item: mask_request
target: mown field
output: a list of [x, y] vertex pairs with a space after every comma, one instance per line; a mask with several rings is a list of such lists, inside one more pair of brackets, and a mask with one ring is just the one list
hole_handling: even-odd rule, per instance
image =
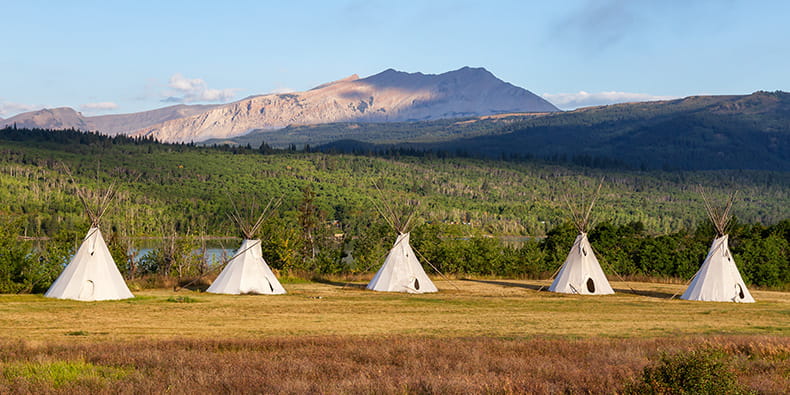
[[404, 393], [557, 393], [621, 393], [641, 377], [643, 368], [655, 365], [663, 355], [712, 350], [743, 387], [763, 393], [782, 393], [790, 384], [790, 293], [753, 290], [758, 303], [746, 304], [688, 302], [669, 297], [683, 289], [683, 284], [612, 282], [617, 294], [600, 298], [537, 292], [547, 281], [482, 280], [436, 280], [441, 293], [420, 295], [378, 293], [362, 290], [362, 283], [322, 282], [284, 284], [290, 294], [278, 296], [216, 295], [187, 290], [142, 290], [132, 300], [89, 303], [48, 299], [38, 295], [0, 295], [0, 392], [123, 392]]

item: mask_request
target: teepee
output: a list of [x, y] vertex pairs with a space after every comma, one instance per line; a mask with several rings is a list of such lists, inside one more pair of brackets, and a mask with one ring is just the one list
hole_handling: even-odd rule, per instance
[[119, 300], [134, 297], [127, 286], [111, 255], [99, 228], [99, 222], [109, 206], [114, 191], [111, 185], [104, 195], [93, 200], [93, 206], [78, 188], [77, 193], [91, 221], [91, 226], [85, 238], [71, 261], [45, 294], [46, 297], [84, 301]]
[[234, 205], [234, 213], [229, 215], [234, 222], [238, 225], [244, 238], [240, 248], [227, 264], [220, 274], [206, 291], [210, 293], [227, 294], [285, 294], [286, 292], [262, 256], [261, 240], [255, 237], [260, 227], [274, 210], [272, 206], [273, 199], [269, 204], [254, 221], [250, 220], [251, 216], [242, 216]]
[[728, 202], [723, 210], [716, 209], [710, 204], [701, 188], [700, 189], [707, 213], [716, 230], [717, 234], [702, 265], [693, 278], [690, 285], [680, 298], [687, 300], [748, 303], [754, 303], [755, 301], [749, 292], [738, 270], [728, 246], [728, 236], [725, 232], [731, 218], [730, 213], [735, 197], [735, 192], [731, 195]]
[[374, 291], [391, 292], [424, 293], [438, 292], [437, 288], [427, 275], [409, 243], [411, 223], [415, 213], [416, 204], [410, 204], [410, 212], [398, 214], [382, 201], [389, 212], [389, 216], [382, 212], [382, 215], [398, 233], [397, 239], [381, 267], [369, 283], [366, 288]]
[[605, 295], [614, 293], [594, 253], [587, 236], [587, 231], [590, 224], [590, 215], [602, 185], [602, 181], [585, 212], [577, 212], [571, 205], [568, 198], [565, 199], [575, 225], [579, 233], [566, 259], [548, 290], [552, 292], [588, 295]]

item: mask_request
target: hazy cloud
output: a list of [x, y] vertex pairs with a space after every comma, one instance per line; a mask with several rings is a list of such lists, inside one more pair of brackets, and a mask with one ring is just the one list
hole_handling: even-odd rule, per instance
[[579, 8], [570, 13], [556, 23], [552, 33], [552, 37], [578, 44], [588, 51], [594, 51], [601, 50], [622, 40], [631, 30], [639, 27], [639, 16], [635, 11], [635, 7], [641, 2], [637, 0], [632, 1], [620, 0], [598, 0], [589, 1]]
[[239, 89], [210, 89], [205, 81], [199, 78], [187, 78], [178, 72], [170, 77], [168, 86], [171, 90], [164, 95], [168, 96], [161, 101], [166, 102], [183, 103], [204, 102], [222, 102], [232, 100]]
[[[646, 0], [587, 0], [574, 7], [554, 21], [553, 25], [548, 32], [550, 42], [559, 41], [561, 45], [570, 45], [587, 54], [602, 52], [614, 45], [630, 40], [640, 46], [650, 45], [651, 41], [659, 40], [660, 35], [672, 35], [676, 37], [685, 37], [701, 27], [700, 20], [709, 19], [711, 15], [711, 10], [715, 9], [720, 18], [727, 16], [717, 24], [726, 29], [732, 16], [727, 10], [732, 8], [733, 0], [666, 0], [662, 1]], [[704, 29], [711, 29], [708, 24]], [[711, 33], [706, 30], [705, 34]]]
[[97, 102], [95, 103], [88, 103], [80, 105], [80, 109], [84, 111], [88, 111], [97, 112], [113, 110], [120, 108], [116, 103], [112, 102]]
[[7, 118], [11, 116], [16, 115], [20, 113], [31, 111], [43, 108], [45, 106], [35, 105], [31, 105], [18, 103], [8, 102], [0, 99], [0, 116]]
[[591, 93], [583, 91], [576, 93], [556, 93], [558, 94], [545, 93], [540, 96], [562, 109], [569, 110], [581, 107], [603, 105], [627, 102], [636, 102], [666, 100], [674, 99], [677, 97], [653, 95], [642, 93], [619, 92], [615, 91]]

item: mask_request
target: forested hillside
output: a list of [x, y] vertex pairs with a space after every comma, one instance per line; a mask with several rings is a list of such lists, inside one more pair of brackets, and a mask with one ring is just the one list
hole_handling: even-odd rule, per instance
[[361, 123], [333, 123], [309, 125], [290, 125], [282, 129], [270, 130], [254, 130], [247, 134], [230, 139], [215, 139], [204, 141], [202, 145], [227, 144], [258, 147], [264, 142], [274, 147], [283, 148], [293, 145], [300, 149], [307, 145], [316, 146], [344, 140], [381, 144], [394, 144], [407, 142], [416, 143], [434, 143], [486, 135], [506, 133], [515, 125], [520, 125], [524, 120], [545, 115], [546, 114], [505, 114], [491, 116], [460, 118], [413, 122]]
[[[599, 225], [619, 230], [610, 235], [630, 235], [647, 243], [665, 236], [694, 250], [683, 262], [665, 263], [669, 267], [652, 273], [650, 262], [634, 263], [638, 242], [615, 242], [616, 247], [623, 250], [618, 267], [622, 274], [685, 276], [704, 251], [712, 234], [705, 234], [703, 205], [696, 188], [701, 184], [714, 199], [722, 199], [735, 188], [740, 194], [734, 210], [739, 226], [757, 242], [774, 234], [784, 241], [790, 210], [790, 173], [761, 171], [709, 171], [703, 172], [611, 171], [528, 162], [504, 162], [464, 158], [351, 156], [274, 150], [264, 145], [258, 149], [197, 147], [183, 144], [160, 144], [149, 140], [104, 136], [73, 131], [26, 130], [9, 128], [0, 130], [0, 208], [5, 236], [49, 237], [63, 249], [47, 248], [57, 263], [89, 227], [74, 189], [81, 185], [96, 194], [115, 184], [118, 198], [102, 224], [121, 263], [126, 257], [123, 240], [133, 237], [238, 236], [227, 215], [234, 204], [244, 208], [255, 202], [262, 206], [272, 198], [282, 199], [282, 205], [264, 230], [265, 253], [275, 268], [331, 272], [374, 268], [394, 236], [373, 205], [372, 199], [397, 203], [418, 202], [419, 220], [413, 241], [437, 265], [447, 272], [546, 276], [567, 251], [563, 224], [568, 217], [562, 198], [566, 195], [575, 202], [589, 197], [601, 178], [606, 179], [593, 216]], [[554, 234], [544, 242], [533, 239], [518, 250], [509, 250], [502, 242], [485, 236], [519, 235], [540, 237]], [[164, 267], [154, 257], [124, 269], [124, 273], [160, 272]], [[780, 262], [787, 259], [787, 241], [778, 244]], [[341, 258], [351, 253], [355, 266], [345, 266]], [[78, 186], [64, 173], [64, 166], [70, 169]], [[196, 244], [180, 244], [186, 255]], [[782, 273], [768, 284], [782, 284]], [[471, 259], [471, 255], [485, 259], [486, 265]], [[196, 264], [193, 270], [206, 270], [205, 264]], [[672, 261], [671, 254], [660, 259]], [[191, 271], [178, 271], [179, 277]]]
[[[435, 151], [496, 159], [538, 158], [569, 161], [591, 165], [614, 165], [638, 169], [691, 170], [741, 169], [790, 170], [790, 94], [783, 92], [759, 92], [746, 96], [701, 96], [669, 101], [618, 104], [522, 118], [506, 125], [479, 123], [483, 129], [476, 132], [479, 136], [470, 137], [461, 135], [451, 141], [433, 142], [403, 139], [393, 147]], [[328, 144], [321, 150], [350, 151], [384, 150], [394, 145], [376, 140], [380, 134], [371, 133], [372, 138], [360, 138], [349, 132], [347, 138], [360, 143], [345, 142]]]

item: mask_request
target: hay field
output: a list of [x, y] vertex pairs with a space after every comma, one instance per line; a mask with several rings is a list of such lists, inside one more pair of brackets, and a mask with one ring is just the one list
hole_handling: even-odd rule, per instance
[[135, 299], [89, 303], [48, 299], [38, 295], [0, 295], [0, 393], [380, 393], [384, 394], [427, 393], [455, 394], [484, 393], [622, 393], [640, 381], [643, 368], [655, 365], [665, 353], [683, 355], [694, 350], [715, 350], [718, 359], [744, 389], [778, 395], [790, 387], [790, 296], [786, 293], [754, 290], [756, 304], [704, 303], [668, 299], [683, 286], [651, 283], [611, 283], [618, 294], [596, 298], [536, 291], [547, 282], [507, 280], [436, 281], [441, 293], [420, 295], [378, 293], [362, 290], [363, 284], [323, 283], [285, 284], [288, 295], [215, 295], [192, 291], [152, 290], [137, 291]]
[[123, 301], [81, 302], [49, 299], [38, 295], [0, 295], [0, 338], [33, 341], [81, 341], [190, 338], [195, 339], [251, 339], [269, 336], [312, 336], [335, 335], [371, 336], [396, 335], [443, 337], [462, 337], [473, 336], [506, 337], [556, 336], [561, 337], [654, 337], [701, 334], [741, 334], [790, 335], [790, 294], [757, 290], [752, 292], [759, 303], [748, 304], [692, 302], [668, 298], [683, 289], [681, 285], [649, 283], [611, 283], [618, 293], [610, 296], [584, 296], [557, 294], [535, 290], [549, 283], [538, 281], [496, 280], [435, 281], [441, 292], [434, 294], [414, 295], [370, 292], [362, 289], [362, 284], [324, 283], [285, 284], [288, 295], [217, 295], [185, 290], [147, 290], [135, 292], [136, 298]]

